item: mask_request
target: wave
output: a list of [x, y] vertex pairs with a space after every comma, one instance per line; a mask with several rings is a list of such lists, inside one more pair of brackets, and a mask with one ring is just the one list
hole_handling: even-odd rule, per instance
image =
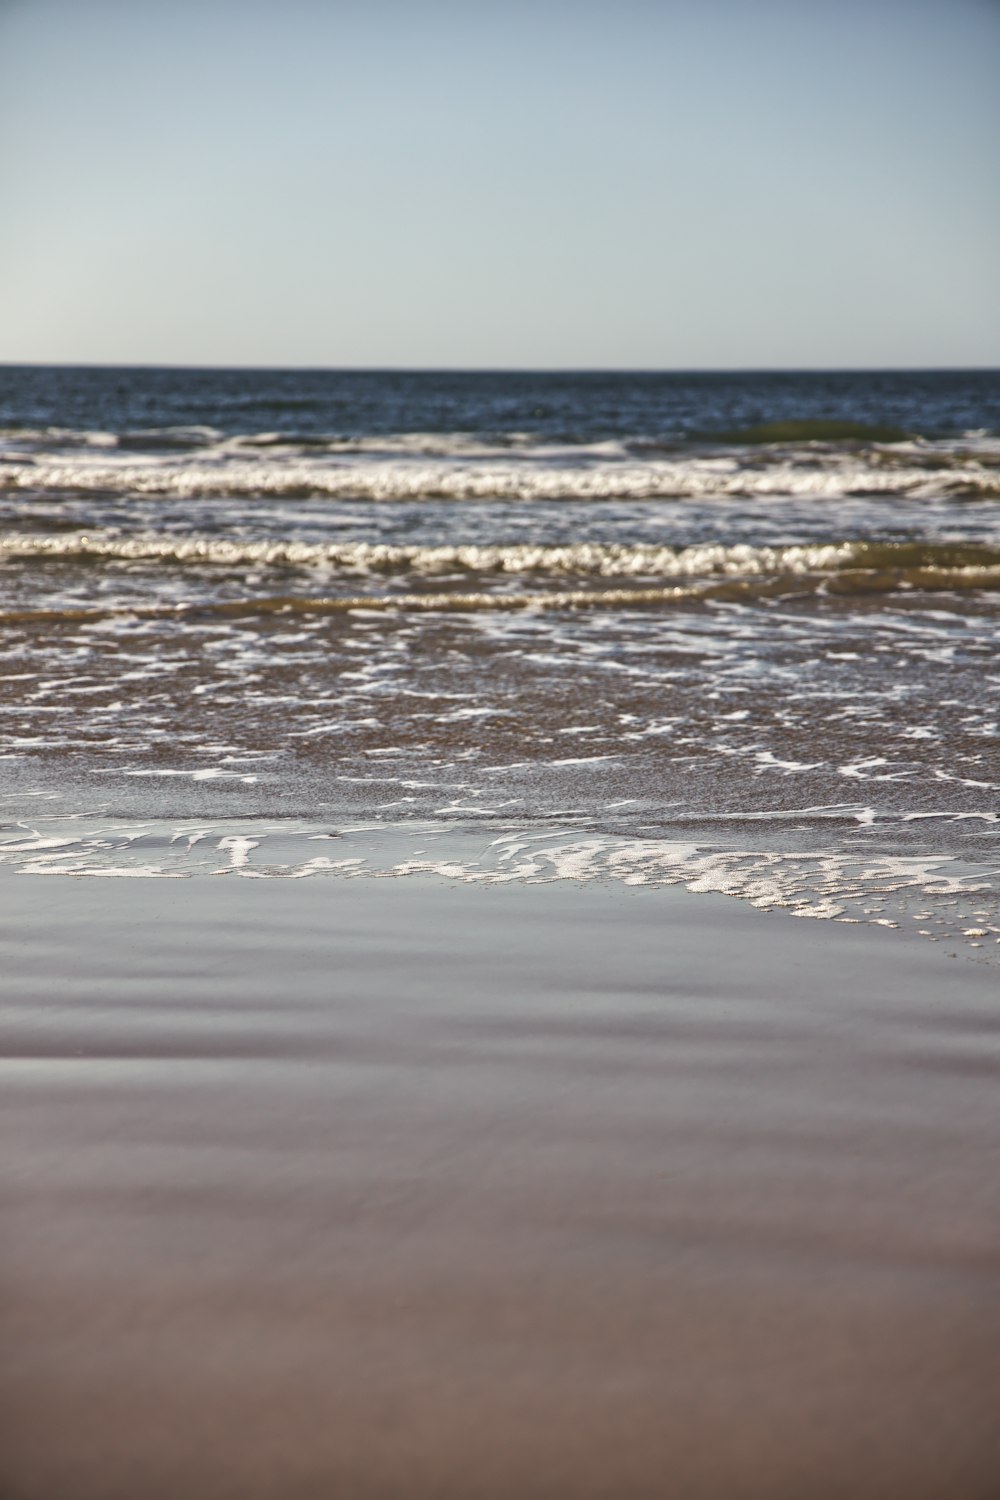
[[142, 451], [202, 449], [226, 441], [223, 433], [217, 428], [203, 425], [175, 425], [117, 431], [98, 429], [76, 429], [56, 427], [0, 427], [0, 444], [9, 443], [17, 451], [26, 449], [45, 452], [80, 449], [114, 450], [120, 448]]
[[581, 412], [582, 424], [570, 420], [505, 428], [492, 424], [460, 428], [359, 429], [349, 422], [337, 431], [307, 422], [287, 427], [282, 422], [283, 414], [323, 410], [325, 402], [255, 398], [221, 402], [221, 408], [261, 412], [277, 417], [276, 426], [247, 431], [198, 421], [92, 429], [50, 424], [8, 422], [0, 425], [0, 438], [43, 448], [190, 446], [197, 449], [209, 442], [241, 447], [286, 446], [345, 448], [359, 451], [408, 449], [445, 453], [471, 448], [528, 449], [539, 447], [598, 448], [609, 445], [639, 452], [775, 446], [796, 448], [919, 445], [930, 447], [996, 443], [1000, 433], [987, 427], [944, 430], [891, 422], [808, 416], [756, 420], [739, 426], [693, 425], [689, 417], [672, 424], [664, 411], [662, 424], [621, 428], [621, 414], [604, 412], [604, 431], [600, 415]]
[[320, 543], [233, 540], [207, 536], [13, 533], [0, 537], [0, 558], [62, 562], [128, 561], [200, 566], [324, 568], [348, 574], [528, 574], [602, 577], [695, 578], [825, 574], [853, 570], [916, 576], [934, 572], [991, 574], [1000, 568], [1000, 548], [971, 543], [833, 541], [828, 543], [769, 546], [707, 544], [683, 547], [618, 543], [532, 544], [399, 545], [357, 542]]
[[537, 449], [523, 455], [494, 449], [435, 457], [411, 450], [388, 457], [375, 452], [310, 455], [264, 447], [250, 453], [225, 445], [205, 448], [197, 459], [161, 452], [140, 458], [99, 448], [72, 456], [0, 452], [0, 491], [72, 494], [111, 494], [179, 498], [311, 498], [378, 501], [451, 500], [577, 501], [794, 497], [828, 500], [854, 495], [1000, 499], [998, 456], [909, 449], [885, 459], [885, 449], [866, 454], [837, 452], [795, 455], [766, 449], [763, 456], [708, 455], [640, 460], [611, 444], [579, 451]]
[[239, 619], [275, 616], [339, 615], [357, 611], [387, 613], [468, 613], [543, 610], [614, 610], [708, 603], [752, 603], [758, 600], [819, 594], [866, 596], [904, 592], [956, 592], [1000, 589], [1000, 566], [990, 567], [903, 569], [846, 569], [834, 574], [779, 573], [756, 578], [739, 577], [662, 587], [540, 590], [529, 592], [422, 592], [333, 596], [261, 595], [235, 599], [207, 599], [188, 604], [141, 605], [128, 603], [0, 610], [0, 624], [25, 626], [91, 622], [119, 618], [184, 622], [202, 617]]
[[747, 428], [703, 434], [704, 440], [726, 445], [752, 445], [825, 443], [858, 443], [891, 444], [917, 439], [920, 435], [894, 426], [835, 420], [802, 419], [758, 424]]

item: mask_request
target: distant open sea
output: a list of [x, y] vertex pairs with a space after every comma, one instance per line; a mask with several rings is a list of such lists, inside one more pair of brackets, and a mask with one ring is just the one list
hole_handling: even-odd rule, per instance
[[997, 899], [1000, 862], [1000, 374], [991, 371], [690, 374], [190, 370], [0, 367], [0, 860], [30, 872], [173, 877], [209, 869], [272, 878], [438, 870], [466, 881], [599, 879], [715, 890], [805, 915], [904, 926], [981, 959], [1000, 957]]

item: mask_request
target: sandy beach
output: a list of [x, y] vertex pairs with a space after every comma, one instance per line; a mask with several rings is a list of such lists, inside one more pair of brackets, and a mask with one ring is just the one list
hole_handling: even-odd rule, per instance
[[1, 871], [0, 992], [4, 1003], [2, 1492], [10, 1500], [91, 1500], [437, 1496], [864, 1497], [987, 1500], [1000, 1477], [1000, 1290], [996, 971], [896, 933], [763, 914], [716, 896], [567, 884], [481, 889], [430, 878], [305, 881], [36, 879]]

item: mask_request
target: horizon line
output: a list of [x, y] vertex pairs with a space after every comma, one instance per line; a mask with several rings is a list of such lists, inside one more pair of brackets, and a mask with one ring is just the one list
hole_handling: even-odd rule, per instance
[[577, 375], [613, 375], [854, 374], [897, 374], [1000, 373], [1000, 364], [938, 365], [913, 364], [805, 365], [697, 365], [675, 366], [639, 365], [455, 365], [273, 364], [157, 361], [71, 360], [5, 360], [0, 360], [0, 369], [127, 370], [166, 370], [207, 372], [368, 374]]

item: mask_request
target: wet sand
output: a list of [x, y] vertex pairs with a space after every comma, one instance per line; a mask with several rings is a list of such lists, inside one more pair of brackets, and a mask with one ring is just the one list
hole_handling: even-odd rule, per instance
[[672, 890], [450, 886], [441, 880], [79, 880], [0, 873], [0, 996], [4, 1003], [0, 1493], [8, 1500], [298, 1500], [302, 1497], [618, 1497], [986, 1500], [1000, 1491], [1000, 1017], [995, 970], [883, 931], [761, 914], [733, 901]]

